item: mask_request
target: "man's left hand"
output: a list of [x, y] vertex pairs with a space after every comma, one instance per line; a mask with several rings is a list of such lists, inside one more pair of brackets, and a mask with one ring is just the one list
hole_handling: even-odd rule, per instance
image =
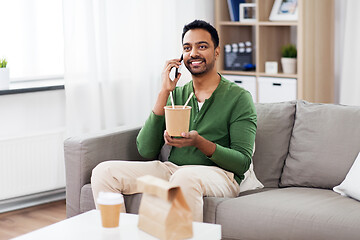
[[182, 135], [182, 138], [173, 138], [168, 134], [166, 130], [164, 132], [164, 139], [166, 144], [172, 146], [179, 148], [185, 147], [188, 146], [196, 146], [199, 135], [197, 131], [193, 130], [189, 132], [184, 133], [180, 134]]

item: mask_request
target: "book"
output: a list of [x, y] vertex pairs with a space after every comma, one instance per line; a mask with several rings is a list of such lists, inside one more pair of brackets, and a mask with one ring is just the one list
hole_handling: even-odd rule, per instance
[[245, 3], [245, 0], [227, 0], [229, 11], [231, 21], [239, 21], [239, 4], [241, 3]]

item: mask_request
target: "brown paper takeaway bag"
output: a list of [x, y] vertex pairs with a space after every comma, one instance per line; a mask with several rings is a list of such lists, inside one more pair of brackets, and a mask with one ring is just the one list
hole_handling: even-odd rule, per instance
[[162, 240], [183, 239], [190, 238], [193, 236], [192, 225], [192, 214], [179, 186], [175, 186], [164, 180], [149, 175], [137, 178], [137, 187], [139, 192], [143, 192], [143, 194], [139, 210], [139, 218], [138, 227], [142, 230]]

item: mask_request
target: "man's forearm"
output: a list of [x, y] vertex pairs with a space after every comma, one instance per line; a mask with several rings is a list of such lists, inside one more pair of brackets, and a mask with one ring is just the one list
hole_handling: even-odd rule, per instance
[[196, 147], [203, 153], [208, 157], [211, 157], [215, 151], [216, 149], [216, 144], [210, 141], [199, 135], [197, 138], [195, 147]]
[[167, 91], [160, 91], [160, 94], [159, 92], [157, 100], [153, 109], [154, 114], [158, 115], [162, 115], [161, 116], [165, 114], [164, 107], [165, 105], [166, 107], [167, 100], [169, 96], [170, 93]]

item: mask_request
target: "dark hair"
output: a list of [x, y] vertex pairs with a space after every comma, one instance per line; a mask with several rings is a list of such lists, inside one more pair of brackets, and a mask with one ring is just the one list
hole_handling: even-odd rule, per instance
[[183, 27], [182, 40], [182, 42], [187, 31], [194, 29], [203, 29], [210, 33], [215, 48], [219, 46], [219, 38], [217, 30], [210, 24], [209, 23], [202, 20], [194, 20], [194, 21], [188, 24]]

